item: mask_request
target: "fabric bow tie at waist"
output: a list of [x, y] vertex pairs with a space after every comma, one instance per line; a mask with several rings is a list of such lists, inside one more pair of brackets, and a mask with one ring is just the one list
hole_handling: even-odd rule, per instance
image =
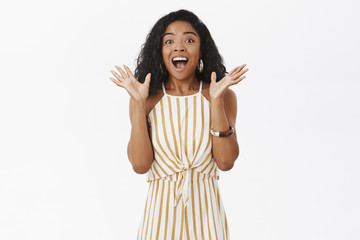
[[[188, 204], [190, 196], [191, 185], [190, 185], [192, 181], [198, 181], [211, 178], [215, 178], [216, 180], [220, 179], [218, 175], [211, 175], [207, 173], [203, 173], [198, 171], [191, 167], [185, 166], [183, 166], [180, 171], [177, 172], [172, 175], [168, 175], [162, 178], [158, 178], [161, 179], [168, 181], [175, 182], [174, 187], [173, 194], [173, 207], [176, 207], [178, 203], [182, 200], [184, 204], [184, 208]], [[146, 181], [158, 180], [156, 179], [150, 179]]]
[[176, 184], [176, 192], [175, 196], [174, 207], [177, 206], [178, 203], [181, 196], [182, 196], [184, 207], [187, 205], [189, 198], [189, 192], [191, 180], [192, 179], [191, 172], [192, 172], [190, 168], [185, 168], [177, 175]]

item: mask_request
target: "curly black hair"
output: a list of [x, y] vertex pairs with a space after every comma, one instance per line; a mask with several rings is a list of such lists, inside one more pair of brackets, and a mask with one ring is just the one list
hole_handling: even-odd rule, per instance
[[223, 78], [227, 72], [220, 54], [219, 53], [215, 43], [206, 25], [193, 13], [187, 10], [182, 9], [170, 13], [164, 16], [157, 21], [146, 38], [145, 42], [142, 46], [140, 53], [137, 59], [137, 66], [134, 73], [135, 77], [139, 82], [144, 83], [147, 73], [151, 72], [151, 79], [149, 91], [149, 95], [157, 94], [157, 90], [161, 88], [161, 82], [164, 82], [168, 80], [169, 74], [165, 66], [162, 56], [162, 37], [168, 25], [177, 20], [189, 22], [199, 35], [201, 40], [200, 49], [204, 67], [202, 73], [196, 70], [196, 78], [210, 83], [211, 72], [215, 71], [217, 76], [217, 81]]

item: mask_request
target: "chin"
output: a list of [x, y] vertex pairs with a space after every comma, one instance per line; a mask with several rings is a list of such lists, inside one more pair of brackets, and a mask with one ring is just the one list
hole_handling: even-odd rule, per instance
[[167, 72], [169, 72], [170, 79], [171, 78], [178, 80], [186, 80], [190, 78], [195, 78], [195, 69], [193, 70], [187, 69], [183, 69], [186, 71], [177, 71], [174, 69], [170, 69], [172, 70]]

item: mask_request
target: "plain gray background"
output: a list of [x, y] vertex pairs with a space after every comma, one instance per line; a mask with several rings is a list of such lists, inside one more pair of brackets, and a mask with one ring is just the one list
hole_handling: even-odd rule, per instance
[[219, 184], [229, 224], [231, 239], [262, 240], [311, 240], [360, 239], [359, 148], [360, 142], [359, 75], [359, 5], [357, 1], [331, 1], [319, 0], [291, 1], [287, 0], [265, 1], [129, 1], [29, 1], [19, 0], [0, 3], [0, 112], [0, 239], [72, 240], [85, 239], [92, 240], [135, 239], [145, 203], [148, 186], [144, 176], [134, 173], [127, 158], [126, 148], [130, 132], [130, 123], [128, 115], [128, 93], [109, 80], [114, 65], [127, 64], [134, 71], [136, 58], [148, 32], [158, 19], [169, 12], [183, 8], [193, 11], [208, 27], [223, 57], [228, 71], [245, 62], [249, 69], [244, 80], [231, 88], [237, 93], [238, 115], [236, 126], [240, 148], [240, 155], [232, 171], [220, 172]]

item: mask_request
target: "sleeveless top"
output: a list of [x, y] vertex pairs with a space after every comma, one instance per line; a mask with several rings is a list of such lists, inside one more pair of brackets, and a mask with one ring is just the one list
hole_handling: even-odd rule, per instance
[[219, 170], [215, 161], [212, 155], [212, 141], [210, 132], [211, 126], [211, 103], [201, 94], [203, 81], [200, 81], [199, 93], [185, 96], [177, 96], [166, 94], [164, 83], [162, 83], [162, 87], [164, 95], [151, 111], [147, 117], [150, 125], [150, 137], [152, 142], [154, 153], [154, 160], [150, 169], [147, 173], [147, 182], [154, 180], [161, 179], [176, 182], [175, 195], [175, 206], [181, 196], [186, 205], [189, 195], [189, 187], [190, 181], [213, 177], [217, 180], [219, 179]]

